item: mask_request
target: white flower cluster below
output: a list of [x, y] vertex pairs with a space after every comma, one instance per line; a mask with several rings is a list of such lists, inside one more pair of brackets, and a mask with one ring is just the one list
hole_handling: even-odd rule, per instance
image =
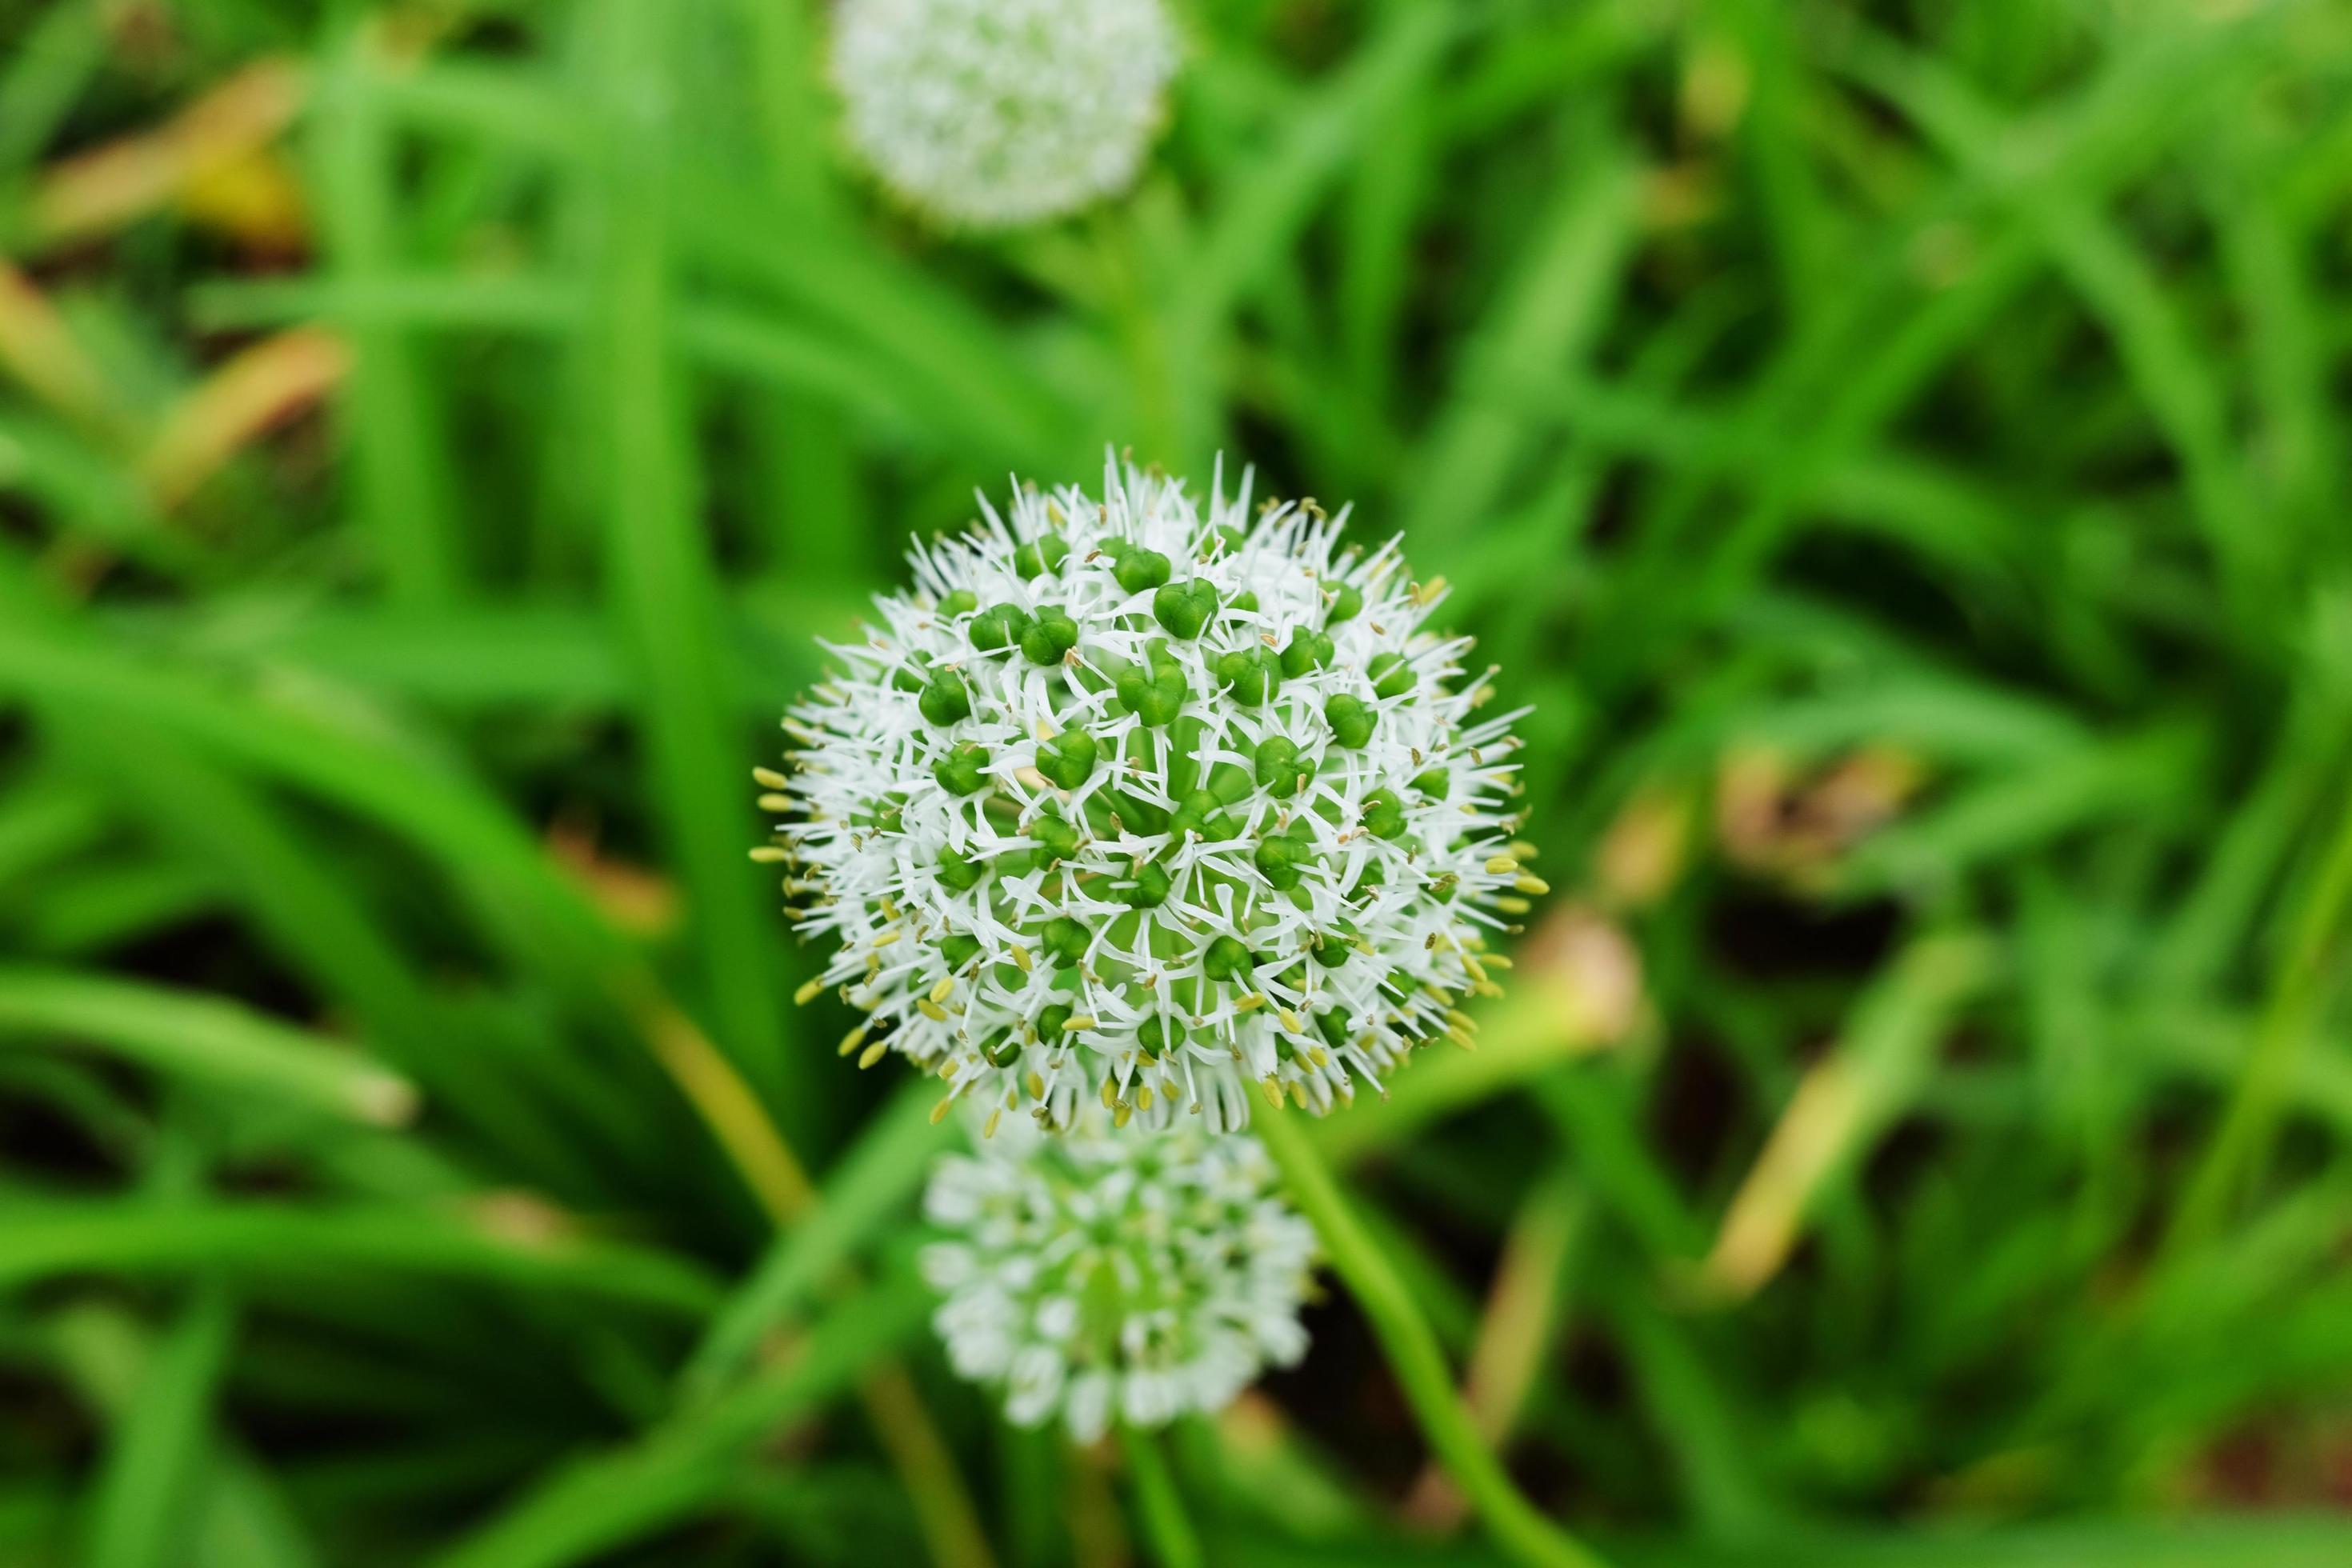
[[1134, 1427], [1160, 1426], [1183, 1413], [1221, 1410], [1268, 1364], [1294, 1364], [1307, 1343], [1298, 1318], [1316, 1250], [1313, 1228], [1283, 1200], [1272, 1163], [1255, 1138], [1210, 1136], [1194, 1127], [1114, 1131], [1098, 1112], [1059, 1139], [1011, 1128], [971, 1155], [942, 1156], [926, 1194], [927, 1215], [944, 1236], [923, 1251], [922, 1270], [944, 1299], [934, 1321], [960, 1375], [1003, 1389], [1008, 1418], [1020, 1426], [1040, 1426], [1058, 1412], [1074, 1437], [1091, 1442], [1116, 1418]]

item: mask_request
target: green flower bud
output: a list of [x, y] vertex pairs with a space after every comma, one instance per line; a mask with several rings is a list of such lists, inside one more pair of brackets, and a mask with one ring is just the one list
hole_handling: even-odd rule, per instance
[[959, 796], [975, 794], [990, 784], [986, 770], [990, 758], [989, 750], [974, 742], [966, 741], [959, 743], [933, 766], [933, 774], [943, 788]]
[[1054, 1004], [1042, 1009], [1034, 1022], [1039, 1039], [1049, 1044], [1062, 1037], [1067, 1019], [1073, 1015], [1073, 1009], [1066, 1005]]
[[1446, 768], [1440, 766], [1427, 769], [1414, 776], [1410, 782], [1410, 787], [1421, 795], [1430, 796], [1445, 796], [1450, 791], [1450, 773]]
[[1255, 968], [1255, 957], [1240, 941], [1230, 935], [1221, 935], [1213, 940], [1202, 952], [1203, 970], [1210, 980], [1229, 981], [1249, 974]]
[[1118, 702], [1126, 711], [1139, 718], [1148, 727], [1164, 726], [1174, 720], [1190, 694], [1181, 667], [1173, 662], [1154, 662], [1148, 674], [1142, 667], [1131, 667], [1118, 677], [1115, 686]]
[[1245, 707], [1257, 707], [1272, 695], [1279, 683], [1279, 670], [1276, 661], [1262, 646], [1253, 646], [1225, 653], [1218, 661], [1215, 672], [1236, 703]]
[[1412, 668], [1402, 654], [1386, 652], [1375, 656], [1367, 668], [1376, 695], [1384, 698], [1394, 698], [1405, 695], [1413, 689], [1415, 677]]
[[1034, 621], [1019, 634], [1018, 642], [1024, 656], [1030, 662], [1040, 665], [1050, 665], [1057, 662], [1078, 643], [1078, 630], [1076, 623], [1065, 609], [1055, 605], [1040, 606]]
[[1030, 616], [1018, 606], [1010, 603], [1002, 603], [979, 612], [968, 625], [967, 634], [973, 647], [980, 651], [994, 651], [1015, 644], [1030, 625]]
[[969, 589], [959, 589], [941, 598], [936, 612], [942, 618], [949, 618], [972, 611], [978, 606], [977, 595]]
[[1377, 713], [1360, 699], [1342, 692], [1333, 696], [1325, 704], [1325, 717], [1339, 744], [1351, 749], [1362, 748], [1369, 742], [1376, 726]]
[[1402, 800], [1393, 790], [1383, 787], [1370, 792], [1363, 797], [1360, 818], [1364, 829], [1373, 837], [1385, 840], [1392, 840], [1401, 836], [1405, 828]]
[[1138, 857], [1130, 858], [1129, 868], [1129, 886], [1117, 889], [1118, 895], [1131, 907], [1139, 909], [1159, 908], [1171, 896], [1172, 882], [1170, 873], [1157, 863]]
[[1152, 613], [1156, 621], [1172, 637], [1188, 640], [1199, 636], [1217, 611], [1217, 595], [1212, 584], [1195, 577], [1181, 584], [1171, 583], [1160, 586], [1153, 596]]
[[1038, 772], [1061, 789], [1075, 790], [1087, 782], [1097, 763], [1098, 747], [1093, 736], [1081, 729], [1069, 729], [1040, 744], [1035, 764]]
[[1301, 761], [1298, 745], [1283, 735], [1271, 735], [1259, 742], [1255, 756], [1255, 783], [1279, 799], [1290, 799], [1313, 775], [1316, 768], [1311, 761]]
[[939, 879], [943, 884], [955, 891], [966, 891], [978, 885], [986, 872], [984, 864], [971, 859], [950, 848], [944, 848], [940, 851], [937, 862]]
[[1328, 668], [1335, 656], [1336, 645], [1328, 634], [1298, 628], [1281, 653], [1281, 668], [1285, 676], [1295, 679], [1304, 676], [1311, 669]]
[[924, 717], [932, 723], [943, 725], [952, 724], [969, 716], [971, 710], [971, 695], [965, 684], [954, 671], [942, 669], [935, 673], [920, 695], [919, 708]]
[[1295, 889], [1302, 879], [1304, 866], [1315, 858], [1315, 846], [1304, 822], [1299, 822], [1286, 834], [1268, 837], [1261, 841], [1253, 855], [1254, 864], [1270, 886], [1283, 892]]
[[1044, 929], [1041, 942], [1058, 967], [1066, 968], [1079, 964], [1089, 944], [1090, 934], [1087, 927], [1076, 919], [1066, 916], [1057, 916], [1049, 921]]
[[1195, 833], [1209, 842], [1226, 842], [1238, 836], [1242, 826], [1223, 810], [1223, 804], [1212, 790], [1199, 789], [1192, 792], [1181, 801], [1170, 819], [1170, 831], [1181, 838], [1188, 833]]
[[950, 970], [959, 970], [977, 955], [982, 949], [979, 938], [967, 933], [950, 933], [940, 941], [939, 949], [943, 959]]
[[1057, 533], [1047, 533], [1019, 546], [1013, 553], [1013, 563], [1016, 574], [1024, 579], [1033, 579], [1044, 574], [1056, 571], [1069, 552], [1068, 542]]
[[1316, 1028], [1329, 1047], [1337, 1049], [1346, 1045], [1349, 1037], [1351, 1020], [1349, 1012], [1344, 1008], [1333, 1008], [1316, 1015], [1314, 1021]]
[[1131, 594], [1138, 593], [1167, 584], [1171, 578], [1171, 563], [1165, 554], [1148, 549], [1134, 548], [1127, 550], [1118, 561], [1112, 574], [1121, 588]]
[[1354, 585], [1343, 583], [1338, 585], [1329, 605], [1326, 626], [1336, 626], [1349, 620], [1361, 612], [1364, 601], [1362, 594]]
[[1185, 1031], [1181, 1023], [1155, 1015], [1146, 1018], [1137, 1026], [1136, 1042], [1138, 1050], [1146, 1057], [1156, 1060], [1181, 1046]]
[[1035, 841], [1040, 865], [1051, 866], [1075, 854], [1078, 846], [1078, 833], [1075, 826], [1059, 817], [1041, 816], [1029, 826], [1029, 836]]

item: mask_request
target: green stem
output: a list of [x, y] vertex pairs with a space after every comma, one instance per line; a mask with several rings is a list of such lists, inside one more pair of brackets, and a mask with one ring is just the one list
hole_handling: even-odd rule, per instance
[[2164, 1252], [2170, 1257], [2207, 1237], [2250, 1179], [2259, 1176], [2278, 1111], [2304, 1043], [2311, 1037], [2327, 974], [2326, 950], [2352, 900], [2352, 809], [2346, 810], [2322, 865], [2305, 891], [2286, 950], [2274, 973], [2252, 1048], [2221, 1121], [2190, 1179], [2166, 1239]]
[[1253, 1127], [1282, 1172], [1292, 1197], [1318, 1229], [1332, 1265], [1345, 1281], [1372, 1328], [1428, 1442], [1498, 1546], [1528, 1568], [1606, 1568], [1602, 1560], [1535, 1508], [1520, 1492], [1480, 1436], [1434, 1335], [1397, 1272], [1357, 1219], [1296, 1116], [1281, 1111], [1259, 1110]]
[[1135, 1490], [1139, 1519], [1155, 1561], [1163, 1568], [1203, 1568], [1206, 1560], [1159, 1439], [1153, 1434], [1122, 1426], [1121, 1437]]

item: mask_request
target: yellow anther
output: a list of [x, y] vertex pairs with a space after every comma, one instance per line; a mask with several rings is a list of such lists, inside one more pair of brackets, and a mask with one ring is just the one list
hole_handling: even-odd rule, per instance
[[1276, 1077], [1269, 1075], [1261, 1081], [1263, 1092], [1272, 1107], [1277, 1110], [1284, 1110], [1286, 1105], [1281, 1084]]
[[945, 1023], [948, 1016], [944, 1010], [926, 997], [918, 1000], [916, 1005], [919, 1012], [924, 1016], [935, 1022]]
[[929, 994], [929, 999], [934, 1003], [944, 1003], [954, 991], [956, 981], [953, 974], [941, 977], [931, 988]]
[[1139, 1085], [1136, 1097], [1136, 1105], [1139, 1110], [1146, 1112], [1150, 1110], [1154, 1101], [1154, 1091], [1149, 1084]]
[[1515, 874], [1518, 869], [1518, 862], [1508, 855], [1495, 855], [1485, 862], [1485, 869], [1488, 874], [1505, 876]]
[[897, 942], [904, 933], [902, 929], [894, 927], [874, 940], [871, 946], [876, 950], [886, 948]]
[[1098, 1021], [1093, 1015], [1072, 1015], [1064, 1024], [1065, 1031], [1076, 1031], [1094, 1028]]
[[869, 1024], [861, 1024], [849, 1030], [841, 1042], [837, 1055], [845, 1058], [851, 1055], [866, 1043], [869, 1030]]
[[1285, 1029], [1295, 1033], [1301, 1031], [1301, 1023], [1296, 1013], [1287, 1008], [1278, 1008], [1277, 1016]]
[[793, 803], [788, 795], [772, 792], [760, 795], [755, 802], [761, 810], [771, 812], [785, 812], [791, 810]]
[[1261, 994], [1248, 993], [1235, 998], [1234, 1005], [1237, 1012], [1250, 1012], [1265, 1005], [1268, 999]]
[[868, 1045], [858, 1059], [858, 1066], [861, 1070], [870, 1068], [886, 1055], [888, 1047], [887, 1041], [877, 1040]]
[[937, 1075], [944, 1081], [952, 1081], [960, 1075], [963, 1063], [960, 1058], [950, 1058], [942, 1064]]
[[796, 1005], [806, 1005], [825, 989], [826, 983], [822, 976], [806, 981], [795, 990], [794, 998]]
[[1531, 905], [1526, 899], [1503, 895], [1495, 900], [1495, 906], [1499, 911], [1508, 914], [1524, 914], [1529, 911]]
[[942, 1098], [934, 1108], [929, 1116], [930, 1122], [935, 1125], [943, 1121], [951, 1110], [954, 1100], [953, 1094]]
[[1123, 1129], [1132, 1118], [1133, 1108], [1123, 1100], [1116, 1102], [1113, 1110], [1113, 1124], [1115, 1128]]
[[783, 774], [774, 770], [761, 766], [752, 768], [752, 778], [765, 789], [778, 791], [788, 790], [790, 786], [789, 779]]
[[759, 846], [750, 850], [749, 857], [753, 862], [766, 864], [782, 863], [790, 858], [790, 852], [780, 846]]
[[1540, 896], [1550, 891], [1549, 884], [1540, 878], [1530, 874], [1522, 874], [1516, 879], [1514, 887], [1519, 893], [1531, 896]]
[[992, 1139], [1003, 1112], [1003, 1108], [999, 1107], [991, 1110], [983, 1124], [982, 1131], [983, 1141]]
[[1508, 846], [1508, 853], [1522, 862], [1530, 861], [1537, 858], [1538, 852], [1537, 847], [1525, 840], [1516, 840]]
[[1107, 1077], [1102, 1081], [1100, 1098], [1105, 1108], [1109, 1110], [1116, 1102], [1116, 1085], [1113, 1079]]
[[1031, 955], [1025, 946], [1016, 944], [1012, 951], [1012, 955], [1016, 967], [1024, 973], [1031, 973], [1033, 968]]

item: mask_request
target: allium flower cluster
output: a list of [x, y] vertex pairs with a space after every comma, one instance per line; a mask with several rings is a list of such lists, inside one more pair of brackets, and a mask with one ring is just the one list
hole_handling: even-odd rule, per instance
[[1469, 642], [1422, 629], [1444, 585], [1412, 582], [1392, 542], [1367, 554], [1339, 548], [1342, 522], [1307, 501], [1252, 509], [1248, 479], [1229, 500], [1219, 479], [1203, 510], [1175, 480], [1112, 462], [1101, 493], [1019, 491], [1010, 510], [912, 552], [917, 591], [878, 600], [881, 621], [862, 641], [830, 647], [841, 668], [787, 719], [793, 773], [762, 803], [787, 815], [772, 855], [791, 860], [803, 929], [837, 945], [821, 980], [872, 1016], [843, 1046], [867, 1065], [894, 1049], [996, 1114], [1018, 1107], [1058, 1131], [1092, 1102], [1157, 1126], [1182, 1110], [1217, 1131], [1246, 1124], [1250, 1083], [1320, 1114], [1391, 1070], [1414, 1045], [1445, 1036], [1468, 1044], [1462, 996], [1491, 988], [1484, 939], [1543, 888], [1518, 867], [1511, 717], [1474, 718], [1487, 693], [1461, 666]]
[[1273, 1165], [1255, 1138], [1209, 1135], [1190, 1123], [1162, 1131], [1110, 1130], [1099, 1110], [1066, 1136], [1048, 1139], [1018, 1123], [970, 1156], [943, 1156], [927, 1190], [927, 1214], [946, 1237], [924, 1249], [923, 1272], [945, 1299], [934, 1320], [959, 1374], [1003, 1389], [1009, 1419], [1023, 1426], [1043, 1424], [1057, 1411], [1082, 1442], [1099, 1436], [1114, 1415], [1130, 1426], [1159, 1426], [1182, 1413], [1220, 1410], [1267, 1365], [1296, 1363], [1307, 1342], [1298, 1319], [1316, 1247], [1313, 1228], [1281, 1199]]
[[1060, 216], [1130, 184], [1163, 118], [1163, 91], [1176, 63], [1176, 37], [1160, 0], [842, 0], [835, 11], [833, 68], [845, 104], [848, 136], [884, 183], [911, 205], [950, 224], [975, 227], [1008, 227]]

